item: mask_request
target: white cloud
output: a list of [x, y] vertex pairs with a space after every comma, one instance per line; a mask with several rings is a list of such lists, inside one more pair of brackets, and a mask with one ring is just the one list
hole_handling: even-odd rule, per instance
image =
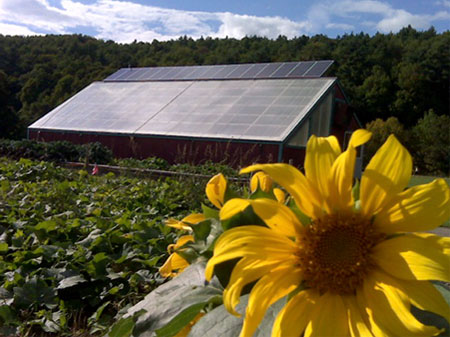
[[276, 17], [260, 17], [244, 15], [240, 15], [229, 13], [219, 13], [218, 17], [222, 23], [217, 33], [213, 35], [225, 37], [226, 36], [234, 38], [241, 38], [247, 35], [250, 36], [254, 35], [263, 36], [271, 38], [275, 38], [282, 34], [290, 38], [304, 34], [308, 29], [308, 24], [305, 22], [295, 22], [286, 18]]
[[[309, 10], [308, 19], [314, 23], [314, 32], [320, 27], [347, 29], [351, 28], [334, 21], [338, 18], [340, 19], [344, 18], [355, 23], [355, 24], [365, 26], [383, 33], [397, 32], [402, 28], [409, 25], [417, 29], [425, 29], [431, 26], [435, 21], [446, 20], [450, 19], [450, 13], [443, 11], [437, 13], [433, 15], [425, 14], [413, 14], [403, 9], [395, 9], [389, 4], [385, 2], [374, 0], [340, 0], [342, 1], [324, 2], [315, 5]], [[444, 0], [440, 2], [444, 5], [450, 4], [450, 0]], [[367, 16], [370, 16], [370, 20], [367, 20]]]
[[450, 8], [450, 0], [444, 0], [436, 2], [437, 5], [446, 7]]
[[282, 35], [293, 37], [306, 33], [308, 27], [307, 23], [296, 22], [282, 17], [260, 17], [219, 12], [215, 13], [175, 10], [140, 4], [127, 1], [100, 0], [90, 4], [84, 4], [75, 0], [62, 0], [60, 4], [62, 9], [52, 6], [45, 0], [2, 0], [0, 7], [0, 22], [8, 20], [32, 27], [39, 31], [59, 33], [69, 33], [73, 28], [81, 26], [96, 32], [96, 38], [111, 39], [118, 42], [145, 41], [175, 39], [182, 35], [186, 35], [196, 38], [202, 36], [242, 38], [247, 35], [265, 36], [272, 38]]
[[24, 36], [37, 35], [41, 35], [26, 27], [18, 25], [5, 23], [0, 23], [0, 34], [5, 35], [20, 35]]
[[[240, 38], [255, 35], [273, 38], [284, 35], [290, 38], [306, 34], [326, 33], [331, 29], [345, 31], [354, 30], [358, 27], [369, 27], [372, 31], [395, 32], [409, 24], [418, 29], [427, 28], [435, 21], [450, 19], [449, 11], [442, 11], [432, 15], [420, 15], [410, 13], [403, 9], [396, 9], [386, 2], [375, 0], [323, 0], [314, 4], [309, 10], [303, 21], [295, 21], [281, 16], [269, 16], [261, 17], [223, 12], [206, 12], [169, 9], [136, 3], [131, 0], [99, 0], [83, 3], [78, 0], [60, 0], [58, 7], [50, 5], [49, 0], [0, 0], [0, 33], [4, 34], [11, 31], [20, 31], [20, 34], [49, 33], [61, 34], [80, 31], [91, 32], [97, 38], [110, 39], [120, 42], [163, 40], [176, 39], [184, 34], [194, 38], [202, 36]], [[447, 6], [450, 0], [439, 0], [442, 5]]]

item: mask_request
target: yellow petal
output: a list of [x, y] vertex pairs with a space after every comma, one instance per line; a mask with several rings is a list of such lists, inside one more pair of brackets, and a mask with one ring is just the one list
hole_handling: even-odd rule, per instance
[[380, 148], [371, 160], [365, 170], [362, 177], [361, 182], [360, 197], [362, 213], [367, 216], [374, 215], [386, 204], [406, 187], [411, 177], [412, 163], [411, 157], [407, 150], [398, 142], [395, 136], [391, 135], [387, 140]]
[[251, 192], [255, 192], [258, 188], [258, 186], [263, 191], [267, 193], [268, 193], [272, 190], [272, 186], [273, 182], [271, 178], [266, 173], [262, 172], [256, 172], [252, 177], [250, 183]]
[[447, 319], [450, 319], [450, 309], [447, 303], [441, 294], [436, 288], [433, 284], [427, 281], [407, 281], [396, 279], [396, 281], [404, 293], [408, 296], [411, 303], [419, 309], [435, 313]]
[[344, 304], [342, 297], [339, 295], [332, 294], [328, 292], [320, 297], [311, 315], [311, 321], [306, 328], [304, 337], [315, 336], [319, 337], [322, 336], [333, 336], [337, 337], [342, 336], [347, 336], [349, 332], [347, 310]]
[[173, 277], [184, 270], [189, 264], [186, 260], [179, 255], [175, 253], [172, 253], [163, 265], [159, 269], [159, 273], [164, 277]]
[[204, 215], [200, 213], [194, 213], [187, 216], [180, 221], [175, 219], [171, 218], [166, 221], [166, 225], [170, 227], [182, 230], [192, 231], [191, 225], [194, 225], [206, 219]]
[[260, 226], [243, 226], [230, 229], [226, 231], [220, 236], [215, 245], [214, 252], [214, 256], [208, 261], [205, 272], [207, 281], [212, 278], [214, 266], [222, 262], [232, 259], [243, 257], [250, 257], [264, 259], [277, 259], [281, 261], [294, 258], [297, 248], [296, 244], [285, 236], [277, 233], [271, 229]]
[[181, 236], [177, 241], [174, 247], [174, 248], [178, 248], [183, 246], [184, 245], [189, 242], [194, 242], [194, 237], [191, 235], [184, 235], [186, 236]]
[[251, 291], [244, 321], [243, 327], [241, 331], [240, 337], [251, 337], [262, 320], [268, 307], [297, 288], [300, 282], [300, 270], [291, 265], [275, 268], [271, 273], [264, 276], [257, 282]]
[[354, 171], [356, 156], [356, 150], [350, 145], [349, 148], [338, 157], [333, 164], [331, 170], [329, 177], [329, 203], [331, 206], [332, 210], [347, 211], [351, 209], [354, 203], [353, 198], [352, 190]]
[[311, 314], [317, 303], [319, 297], [318, 293], [312, 290], [304, 290], [292, 297], [279, 313], [273, 325], [272, 333], [272, 337], [300, 337], [310, 320]]
[[[359, 287], [356, 292], [356, 299], [359, 310], [362, 314], [362, 317], [368, 328], [375, 337], [391, 337], [388, 331], [385, 330], [383, 326], [379, 325], [379, 323], [374, 318], [374, 308], [369, 305], [367, 300], [364, 294], [363, 287]], [[365, 335], [360, 335], [363, 336]]]
[[223, 206], [220, 211], [219, 216], [221, 220], [226, 220], [243, 211], [248, 207], [250, 206], [250, 204], [249, 199], [245, 199], [235, 198], [226, 202]]
[[261, 198], [262, 199], [246, 200], [252, 207], [254, 212], [271, 228], [275, 231], [283, 235], [290, 237], [294, 237], [302, 231], [303, 227], [294, 213], [286, 206], [274, 200]]
[[241, 315], [235, 311], [235, 307], [239, 304], [242, 290], [244, 286], [255, 281], [264, 275], [270, 273], [271, 270], [280, 265], [280, 261], [267, 259], [264, 260], [245, 257], [239, 260], [233, 269], [229, 282], [223, 293], [223, 298], [224, 304], [227, 310], [234, 315], [239, 316]]
[[446, 221], [450, 216], [450, 190], [444, 179], [438, 179], [428, 184], [413, 187], [401, 193], [390, 203], [391, 206], [383, 210], [375, 217], [374, 222], [378, 230], [385, 233], [424, 231], [434, 229]]
[[227, 181], [225, 177], [220, 173], [210, 179], [206, 187], [206, 194], [210, 202], [215, 206], [220, 209], [224, 203], [224, 199], [227, 186]]
[[278, 202], [284, 204], [286, 199], [286, 195], [285, 194], [282, 190], [278, 188], [274, 188], [273, 191], [274, 194]]
[[193, 229], [190, 226], [186, 224], [181, 221], [171, 218], [169, 218], [165, 223], [167, 226], [181, 230], [185, 230], [190, 231]]
[[334, 136], [326, 137], [315, 137], [313, 134], [309, 139], [307, 145], [305, 161], [305, 171], [307, 179], [314, 185], [319, 192], [323, 199], [329, 195], [328, 177], [332, 166], [338, 155], [335, 151], [330, 143], [329, 138], [334, 139], [336, 138]]
[[276, 182], [284, 188], [287, 192], [291, 194], [300, 210], [309, 217], [316, 218], [322, 214], [321, 206], [322, 202], [318, 191], [298, 169], [290, 165], [281, 163], [275, 164], [259, 164], [250, 166], [241, 170], [241, 174], [260, 170], [266, 173]]
[[182, 219], [182, 222], [194, 225], [199, 223], [205, 220], [206, 219], [204, 215], [200, 213], [195, 213], [191, 214]]
[[358, 129], [352, 133], [349, 143], [349, 147], [351, 146], [355, 148], [365, 143], [371, 139], [372, 133], [364, 129]]
[[445, 255], [450, 255], [450, 238], [446, 237], [442, 237], [431, 233], [414, 233], [415, 236], [423, 238], [423, 239], [431, 241], [432, 245], [436, 244], [441, 246]]
[[368, 326], [366, 323], [367, 319], [365, 311], [361, 311], [359, 307], [355, 296], [343, 296], [344, 304], [347, 309], [349, 329], [351, 337], [367, 336], [368, 337], [373, 336], [372, 332], [370, 331]]
[[374, 270], [370, 275], [367, 276], [363, 285], [363, 290], [365, 298], [367, 302], [367, 306], [373, 310], [373, 320], [387, 332], [391, 336], [432, 336], [438, 334], [439, 330], [434, 327], [424, 325], [417, 320], [410, 312], [410, 304], [407, 295], [393, 284], [393, 279], [386, 274]]
[[450, 282], [450, 257], [444, 253], [444, 247], [431, 237], [425, 239], [417, 235], [411, 234], [406, 234], [386, 240], [374, 247], [372, 256], [375, 262], [386, 272], [398, 278], [408, 280], [438, 280]]

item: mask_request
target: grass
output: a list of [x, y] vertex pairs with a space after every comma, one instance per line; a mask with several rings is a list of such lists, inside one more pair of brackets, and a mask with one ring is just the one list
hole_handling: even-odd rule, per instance
[[447, 183], [450, 187], [450, 178], [446, 177], [428, 176], [417, 175], [413, 175], [409, 183], [409, 187], [411, 187], [417, 185], [429, 183], [435, 179], [439, 178], [443, 178]]
[[[434, 179], [441, 178], [441, 177], [431, 176], [430, 176], [413, 175], [409, 183], [409, 187], [415, 186], [416, 185], [425, 184], [430, 182], [434, 180]], [[442, 224], [441, 227], [445, 227], [450, 228], [450, 220], [448, 220]], [[450, 187], [450, 178], [446, 177], [442, 177], [446, 182]]]

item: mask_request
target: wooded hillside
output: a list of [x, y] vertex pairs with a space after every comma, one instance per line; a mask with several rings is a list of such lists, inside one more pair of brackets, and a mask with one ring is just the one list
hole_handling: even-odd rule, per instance
[[336, 61], [327, 74], [338, 77], [358, 116], [363, 124], [379, 118], [384, 120], [391, 116], [396, 117], [409, 130], [431, 109], [437, 115], [449, 115], [450, 53], [450, 31], [439, 34], [432, 28], [421, 33], [408, 26], [396, 34], [378, 34], [371, 36], [361, 33], [332, 38], [321, 35], [311, 37], [303, 36], [291, 40], [281, 36], [275, 40], [257, 37], [248, 37], [241, 40], [203, 38], [196, 40], [184, 37], [175, 41], [144, 43], [118, 44], [112, 41], [104, 41], [81, 35], [53, 35], [38, 37], [0, 36], [0, 136], [8, 138], [23, 138], [26, 134], [26, 127], [40, 117], [93, 81], [103, 79], [121, 67], [165, 66], [170, 65], [218, 64], [316, 60], [331, 59]]

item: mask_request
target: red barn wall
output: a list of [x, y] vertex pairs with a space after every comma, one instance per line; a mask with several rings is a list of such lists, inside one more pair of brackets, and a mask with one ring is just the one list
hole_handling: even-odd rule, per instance
[[278, 158], [279, 144], [242, 142], [187, 139], [128, 136], [123, 135], [79, 133], [39, 131], [29, 130], [29, 138], [45, 142], [61, 140], [66, 140], [78, 144], [83, 144], [93, 142], [99, 142], [111, 149], [116, 157], [123, 158], [133, 157], [140, 159], [155, 156], [165, 159], [171, 163], [191, 163], [195, 164], [204, 162], [208, 160], [215, 162], [224, 162], [234, 167], [249, 165], [258, 162], [276, 162]]

